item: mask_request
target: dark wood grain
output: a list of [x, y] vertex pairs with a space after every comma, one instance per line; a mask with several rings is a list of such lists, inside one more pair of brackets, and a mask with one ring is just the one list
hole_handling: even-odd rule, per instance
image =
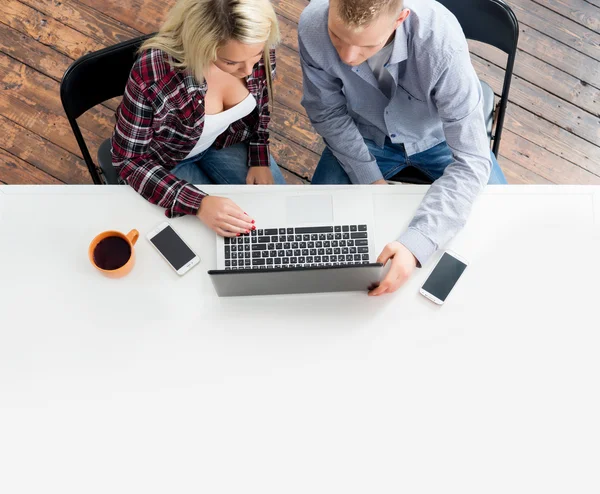
[[0, 115], [0, 132], [3, 137], [2, 146], [7, 152], [56, 178], [63, 182], [73, 184], [83, 184], [91, 182], [89, 174], [82, 160], [73, 154], [6, 118]]
[[[548, 93], [533, 84], [515, 76], [511, 85], [510, 99], [521, 107], [547, 120], [592, 143], [600, 143], [600, 119], [568, 102]], [[472, 56], [473, 64], [480, 78], [488, 82], [498, 95], [501, 91], [502, 83], [504, 75], [502, 70], [496, 66], [476, 56]]]
[[0, 181], [6, 184], [60, 184], [60, 181], [48, 174], [36, 168], [28, 163], [0, 148]]
[[504, 156], [500, 156], [498, 161], [509, 184], [522, 185], [535, 183], [536, 184], [552, 184], [552, 182], [530, 170], [512, 161]]
[[274, 132], [271, 132], [271, 151], [275, 159], [280, 166], [292, 172], [296, 175], [306, 180], [310, 180], [314, 171], [320, 155], [294, 143], [285, 137]]
[[317, 135], [304, 112], [301, 113], [280, 104], [276, 104], [272, 119], [271, 128], [273, 131], [316, 153], [321, 153], [324, 146], [322, 139]]
[[286, 46], [297, 52], [298, 50], [297, 24], [291, 21], [284, 17], [279, 16], [279, 26], [281, 38], [281, 44]]
[[304, 114], [304, 110], [300, 103], [302, 98], [302, 74], [298, 59], [298, 54], [289, 48], [282, 46], [277, 50], [277, 72], [278, 76], [277, 83], [277, 87], [275, 91], [276, 100], [281, 102], [286, 106]]
[[580, 24], [588, 29], [596, 32], [600, 31], [600, 22], [599, 9], [585, 0], [533, 0], [538, 4], [559, 14], [571, 20]]
[[[19, 0], [24, 4], [54, 19], [103, 45], [107, 46], [139, 36], [140, 32], [107, 16], [103, 13], [89, 6], [73, 0]], [[94, 1], [95, 6], [99, 4]]]
[[[600, 35], [596, 32], [583, 28], [578, 24], [563, 16], [531, 0], [508, 0], [509, 4], [515, 13], [521, 25], [535, 30], [574, 49], [595, 59], [600, 61]], [[530, 49], [533, 53], [537, 53], [537, 46], [526, 41], [522, 41], [520, 45], [522, 49]], [[554, 62], [556, 57], [551, 57], [546, 59]]]
[[502, 155], [514, 162], [551, 181], [562, 184], [600, 184], [600, 177], [591, 173], [588, 171], [576, 166], [565, 167], [564, 162], [560, 157], [516, 134], [510, 130], [506, 130], [502, 138], [504, 143]]
[[[565, 161], [564, 165], [565, 169], [571, 166], [579, 166], [600, 176], [600, 154], [598, 146], [582, 139], [558, 126], [516, 105], [509, 105], [506, 116], [505, 126], [516, 134], [534, 143], [555, 154]], [[504, 144], [500, 148], [504, 151]]]
[[31, 37], [14, 29], [7, 25], [0, 23], [0, 44], [3, 52], [15, 59], [52, 78], [57, 81], [60, 81], [65, 71], [72, 62], [70, 58], [37, 41]]
[[[3, 54], [0, 54], [0, 84], [4, 88], [0, 93], [0, 114], [17, 123], [26, 129], [39, 135], [76, 155], [81, 154], [63, 111], [59, 96], [59, 83], [26, 66]], [[110, 136], [112, 126], [102, 112], [96, 112], [90, 111], [79, 120], [85, 137], [94, 148], [100, 145], [103, 135]]]
[[281, 171], [286, 181], [286, 184], [291, 185], [303, 185], [308, 183], [310, 183], [305, 180], [304, 180], [292, 173], [282, 167], [281, 166]]
[[556, 67], [573, 76], [587, 83], [596, 87], [600, 87], [600, 62], [596, 59], [573, 49], [561, 42], [526, 26], [521, 26], [520, 41], [519, 46], [524, 46], [523, 51], [532, 54], [549, 65]]
[[106, 16], [118, 21], [142, 33], [151, 33], [157, 31], [164, 20], [171, 7], [176, 3], [175, 0], [77, 0], [81, 3], [102, 13]]
[[282, 16], [296, 23], [298, 22], [301, 13], [308, 4], [309, 4], [309, 0], [272, 0], [271, 4], [272, 3], [277, 13]]
[[6, 0], [0, 3], [0, 21], [16, 30], [31, 37], [45, 45], [49, 46], [69, 57], [75, 59], [87, 53], [100, 49], [103, 45], [79, 32], [32, 8], [16, 0]]
[[[580, 79], [552, 66], [537, 58], [532, 56], [525, 52], [519, 51], [515, 64], [514, 71], [515, 75], [539, 87], [547, 92], [567, 101], [596, 116], [600, 116], [600, 89], [584, 82]], [[505, 68], [507, 56], [499, 50], [479, 42], [470, 41], [469, 45], [471, 52], [503, 69]]]

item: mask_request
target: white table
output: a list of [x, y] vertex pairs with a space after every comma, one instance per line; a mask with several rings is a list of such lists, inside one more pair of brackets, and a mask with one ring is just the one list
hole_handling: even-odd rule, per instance
[[[2, 493], [296, 493], [596, 493], [600, 491], [600, 298], [600, 187], [490, 187], [477, 203], [467, 227], [449, 246], [467, 258], [471, 264], [445, 306], [438, 308], [417, 293], [432, 266], [431, 262], [394, 295], [372, 299], [361, 293], [218, 299], [206, 272], [215, 265], [214, 236], [195, 218], [175, 218], [173, 224], [202, 258], [202, 263], [181, 279], [164, 263], [143, 236], [164, 218], [162, 210], [145, 202], [127, 187], [46, 186], [0, 187], [0, 488]], [[127, 278], [111, 280], [94, 271], [87, 258], [88, 244], [97, 233], [111, 228], [127, 232], [134, 227], [140, 231], [135, 268]], [[426, 189], [418, 186], [373, 187], [377, 249], [403, 231]], [[268, 194], [262, 189], [210, 187], [208, 192], [228, 194], [242, 202], [248, 193]], [[268, 193], [304, 193], [308, 188], [270, 188]]]

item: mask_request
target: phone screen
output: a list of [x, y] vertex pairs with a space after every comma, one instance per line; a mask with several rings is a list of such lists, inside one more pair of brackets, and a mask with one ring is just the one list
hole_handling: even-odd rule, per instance
[[422, 287], [424, 291], [429, 293], [443, 302], [447, 297], [467, 266], [467, 265], [457, 259], [448, 253], [444, 253], [440, 260]]
[[168, 226], [153, 237], [150, 240], [174, 268], [177, 271], [194, 258], [196, 257], [195, 253], [190, 249], [170, 226]]

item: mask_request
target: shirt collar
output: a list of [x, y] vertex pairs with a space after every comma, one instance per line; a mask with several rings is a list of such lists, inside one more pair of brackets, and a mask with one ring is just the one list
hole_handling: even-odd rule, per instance
[[401, 62], [407, 60], [408, 56], [408, 37], [406, 29], [407, 21], [406, 19], [396, 30], [393, 50], [389, 60], [389, 64], [396, 64]]

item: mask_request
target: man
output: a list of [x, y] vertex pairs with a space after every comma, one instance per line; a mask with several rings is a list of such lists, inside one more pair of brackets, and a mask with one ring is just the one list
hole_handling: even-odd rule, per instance
[[411, 9], [406, 8], [402, 0], [312, 0], [301, 16], [298, 29], [300, 57], [303, 73], [304, 95], [302, 102], [313, 125], [327, 144], [313, 177], [313, 184], [383, 184], [407, 166], [417, 167], [434, 182], [422, 202], [408, 228], [397, 240], [387, 245], [377, 260], [385, 264], [391, 259], [390, 271], [380, 285], [369, 295], [379, 295], [397, 290], [418, 266], [424, 265], [435, 251], [453, 237], [465, 224], [475, 199], [487, 183], [507, 183], [490, 149], [484, 122], [481, 87], [471, 63], [466, 40], [457, 19], [442, 5], [432, 0], [419, 0], [410, 3]]

